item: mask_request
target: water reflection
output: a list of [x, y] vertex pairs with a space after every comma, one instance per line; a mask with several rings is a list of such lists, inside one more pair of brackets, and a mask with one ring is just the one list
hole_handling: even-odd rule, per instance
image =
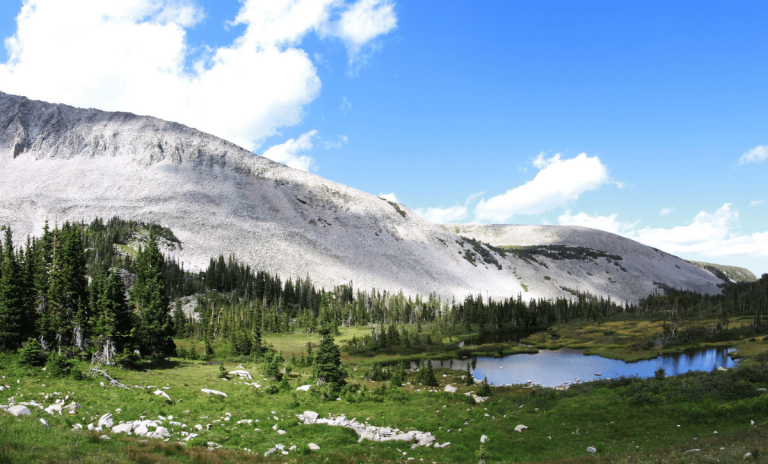
[[490, 384], [497, 385], [531, 383], [548, 387], [553, 387], [573, 383], [578, 379], [582, 382], [599, 379], [637, 376], [643, 378], [652, 377], [659, 366], [665, 369], [667, 375], [677, 375], [692, 371], [708, 371], [719, 367], [732, 368], [738, 366], [738, 361], [731, 359], [727, 354], [734, 349], [716, 349], [700, 350], [678, 355], [663, 355], [654, 359], [631, 363], [594, 356], [585, 356], [581, 350], [562, 349], [557, 351], [542, 350], [536, 354], [517, 354], [499, 358], [487, 357], [433, 361], [433, 367], [464, 370], [469, 362], [474, 378], [482, 379], [486, 375]]

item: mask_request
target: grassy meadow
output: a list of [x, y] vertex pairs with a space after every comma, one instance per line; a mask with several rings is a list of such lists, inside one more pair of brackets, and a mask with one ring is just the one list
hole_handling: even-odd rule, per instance
[[[747, 356], [741, 368], [726, 372], [694, 373], [668, 378], [604, 380], [575, 386], [567, 391], [525, 386], [494, 388], [490, 399], [479, 404], [465, 394], [479, 387], [464, 385], [463, 371], [436, 370], [439, 387], [423, 387], [411, 373], [402, 387], [391, 387], [388, 381], [376, 382], [363, 379], [371, 362], [393, 358], [385, 356], [364, 359], [344, 358], [352, 387], [338, 401], [321, 399], [316, 393], [295, 391], [295, 387], [309, 383], [310, 368], [296, 368], [287, 375], [288, 388], [269, 395], [262, 363], [224, 363], [227, 372], [244, 367], [262, 387], [256, 388], [237, 378], [219, 379], [220, 365], [174, 358], [160, 364], [145, 363], [135, 370], [108, 368], [109, 374], [132, 389], [112, 388], [104, 378], [71, 376], [55, 379], [39, 368], [21, 368], [10, 355], [0, 359], [0, 384], [11, 386], [0, 393], [1, 403], [35, 401], [45, 407], [59, 398], [84, 406], [74, 414], [52, 415], [32, 406], [32, 416], [16, 417], [0, 412], [0, 463], [13, 462], [211, 462], [399, 462], [403, 461], [475, 463], [483, 434], [488, 437], [483, 447], [493, 462], [553, 461], [558, 462], [690, 462], [743, 461], [746, 453], [762, 463], [768, 446], [768, 393], [757, 389], [768, 387], [768, 370]], [[530, 337], [539, 347], [556, 335], [559, 345], [606, 350], [629, 346], [656, 330], [656, 323], [623, 321], [609, 323], [559, 326]], [[445, 448], [425, 447], [411, 449], [411, 443], [363, 441], [349, 428], [301, 424], [295, 416], [308, 409], [325, 417], [343, 414], [370, 425], [431, 432]], [[163, 424], [174, 435], [166, 442], [122, 434], [72, 431], [73, 424], [96, 424], [101, 414], [113, 413], [115, 423], [162, 416], [184, 424], [185, 428]], [[264, 340], [288, 358], [304, 349], [307, 342], [317, 345], [317, 335], [297, 334], [268, 335]], [[192, 431], [197, 423], [203, 426], [200, 436], [180, 445], [181, 431]], [[746, 354], [765, 352], [768, 341], [737, 341], [753, 350]], [[297, 447], [284, 456], [278, 453], [263, 457], [275, 444]], [[338, 343], [360, 334], [366, 329], [342, 328]], [[89, 364], [82, 360], [72, 367], [73, 372], [87, 372]], [[227, 398], [201, 393], [204, 388], [226, 392]], [[164, 387], [172, 402], [151, 393]], [[442, 391], [449, 384], [459, 388], [455, 394]], [[309, 452], [308, 443], [318, 444], [321, 450]], [[217, 353], [226, 359], [226, 349], [214, 346]], [[220, 445], [222, 449], [208, 450], [209, 443]], [[236, 424], [243, 419], [254, 420], [252, 424]], [[595, 456], [586, 451], [589, 446], [596, 448]], [[528, 427], [521, 432], [514, 431], [517, 425]], [[41, 417], [49, 423], [48, 428], [38, 421]]]

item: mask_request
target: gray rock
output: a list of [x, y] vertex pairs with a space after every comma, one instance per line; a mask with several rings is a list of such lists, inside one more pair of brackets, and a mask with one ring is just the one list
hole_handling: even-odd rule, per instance
[[129, 422], [121, 424], [112, 427], [112, 432], [115, 433], [130, 433], [132, 430], [133, 424], [132, 422]]
[[311, 411], [306, 411], [303, 413], [305, 425], [306, 424], [312, 424], [316, 422], [318, 418], [318, 413]]
[[15, 416], [20, 416], [31, 415], [31, 411], [25, 406], [17, 405], [16, 406], [12, 406], [8, 408], [7, 412]]
[[309, 443], [308, 446], [309, 449], [315, 451], [320, 450], [320, 448], [317, 444], [313, 443]]
[[593, 454], [597, 452], [596, 448], [595, 448], [591, 446], [587, 447], [587, 452]]
[[444, 389], [445, 392], [454, 393], [458, 392], [457, 391], [457, 388], [451, 385], [446, 385]]
[[274, 448], [274, 447], [270, 449], [263, 455], [266, 457], [273, 453], [277, 451], [277, 448]]
[[97, 424], [98, 427], [108, 428], [112, 428], [113, 424], [113, 415], [110, 413], [106, 413], [100, 418]]

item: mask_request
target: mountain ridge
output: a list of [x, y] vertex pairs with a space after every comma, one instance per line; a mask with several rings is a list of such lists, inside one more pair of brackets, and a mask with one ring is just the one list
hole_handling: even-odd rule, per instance
[[[234, 254], [237, 259], [256, 268], [288, 276], [310, 276], [318, 285], [327, 287], [352, 281], [357, 287], [425, 295], [433, 293], [446, 298], [478, 294], [496, 297], [550, 298], [571, 296], [573, 287], [621, 300], [635, 300], [656, 290], [656, 283], [716, 294], [720, 280], [710, 272], [678, 259], [656, 254], [648, 247], [614, 235], [590, 229], [578, 232], [587, 249], [626, 250], [629, 255], [621, 258], [633, 266], [615, 265], [616, 260], [599, 256], [589, 262], [601, 276], [566, 260], [540, 256], [533, 261], [503, 250], [471, 243], [453, 230], [430, 223], [403, 205], [393, 204], [375, 196], [272, 161], [216, 137], [177, 123], [129, 113], [114, 113], [41, 102], [0, 92], [0, 172], [4, 181], [0, 186], [0, 223], [12, 225], [17, 237], [39, 234], [46, 219], [58, 222], [116, 216], [158, 223], [173, 230], [183, 245], [170, 253], [190, 268], [204, 268], [211, 256]], [[518, 229], [516, 242], [547, 245], [547, 234], [574, 234], [575, 227], [535, 232]], [[547, 226], [492, 226], [497, 227], [543, 227]]]

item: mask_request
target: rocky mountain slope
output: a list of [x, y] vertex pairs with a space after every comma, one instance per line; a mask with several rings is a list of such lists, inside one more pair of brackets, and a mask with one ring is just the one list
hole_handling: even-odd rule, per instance
[[[571, 289], [585, 290], [622, 300], [634, 300], [655, 290], [654, 282], [705, 292], [717, 292], [721, 280], [709, 272], [667, 254], [608, 233], [576, 227], [532, 226], [439, 226], [422, 219], [406, 207], [305, 172], [288, 168], [220, 139], [179, 124], [127, 113], [112, 113], [34, 101], [0, 92], [0, 224], [11, 224], [17, 239], [41, 233], [44, 222], [84, 221], [115, 216], [158, 223], [171, 228], [183, 244], [171, 252], [189, 268], [204, 268], [211, 256], [232, 254], [253, 267], [289, 276], [310, 276], [318, 285], [327, 287], [351, 281], [360, 288], [461, 297], [470, 293], [506, 298], [522, 293], [524, 298], [569, 296]], [[535, 251], [508, 252], [462, 238], [459, 234], [501, 246], [558, 245], [581, 248], [563, 252], [567, 260]], [[584, 260], [585, 249], [598, 250]]]

